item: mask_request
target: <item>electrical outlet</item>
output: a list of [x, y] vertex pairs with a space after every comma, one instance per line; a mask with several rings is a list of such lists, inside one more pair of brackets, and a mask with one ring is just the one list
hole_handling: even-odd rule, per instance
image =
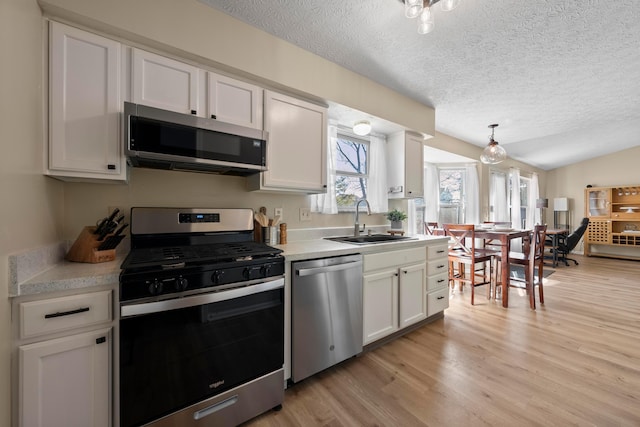
[[280, 216], [281, 220], [283, 217], [283, 208], [274, 208], [274, 216]]
[[300, 208], [299, 213], [299, 217], [300, 221], [311, 221], [310, 213], [310, 209], [308, 208]]

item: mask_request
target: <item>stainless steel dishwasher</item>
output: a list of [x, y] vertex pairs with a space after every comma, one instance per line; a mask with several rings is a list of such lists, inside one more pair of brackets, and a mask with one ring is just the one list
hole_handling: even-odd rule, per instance
[[292, 263], [292, 381], [296, 382], [362, 352], [363, 334], [362, 289], [362, 255], [357, 254]]

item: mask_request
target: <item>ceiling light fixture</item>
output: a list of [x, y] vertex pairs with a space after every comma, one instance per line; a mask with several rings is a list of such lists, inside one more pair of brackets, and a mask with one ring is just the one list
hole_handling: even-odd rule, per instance
[[372, 127], [370, 122], [366, 120], [356, 122], [353, 126], [353, 131], [356, 135], [363, 136], [368, 135], [371, 131]]
[[494, 135], [495, 127], [500, 126], [497, 124], [492, 124], [487, 127], [492, 128], [492, 133], [490, 137], [490, 141], [483, 151], [480, 157], [481, 162], [485, 164], [497, 164], [505, 160], [507, 157], [506, 151], [503, 147], [499, 146], [498, 142], [494, 140]]
[[434, 29], [434, 20], [432, 12], [432, 6], [440, 1], [441, 9], [445, 11], [450, 11], [457, 7], [460, 1], [461, 0], [399, 0], [405, 4], [405, 16], [408, 18], [415, 18], [419, 16], [418, 33], [421, 34], [426, 34], [430, 32]]

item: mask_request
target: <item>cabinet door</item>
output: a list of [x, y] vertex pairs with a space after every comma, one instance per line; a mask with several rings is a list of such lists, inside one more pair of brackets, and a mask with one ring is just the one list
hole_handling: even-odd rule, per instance
[[265, 129], [268, 133], [267, 160], [268, 171], [262, 173], [262, 185], [259, 189], [265, 189], [316, 193], [326, 191], [326, 177], [327, 109], [319, 106], [281, 94], [265, 91]]
[[407, 134], [405, 142], [405, 180], [406, 192], [405, 197], [410, 198], [415, 198], [422, 197], [424, 193], [423, 188], [424, 164], [423, 143], [422, 138]]
[[48, 174], [59, 177], [117, 180], [126, 180], [126, 165], [120, 141], [120, 75], [121, 47], [118, 42], [52, 21], [50, 25], [49, 116], [49, 153]]
[[389, 269], [377, 273], [364, 275], [363, 280], [363, 341], [365, 345], [392, 333], [398, 330], [398, 269]]
[[109, 328], [19, 347], [20, 379], [20, 394], [19, 413], [21, 426], [38, 427], [64, 427], [109, 426], [111, 418], [111, 372], [110, 365], [111, 343], [111, 329]]
[[388, 161], [387, 166], [387, 178], [389, 190], [389, 198], [417, 198], [423, 196], [423, 143], [421, 137], [404, 132], [394, 134], [390, 135], [387, 145], [387, 157]]
[[403, 328], [426, 318], [426, 264], [422, 263], [416, 265], [404, 266], [399, 269], [400, 280], [399, 281], [399, 327]]
[[259, 129], [263, 129], [263, 106], [262, 89], [257, 86], [210, 72], [208, 72], [208, 105], [209, 117], [228, 123]]
[[133, 102], [171, 111], [188, 114], [204, 115], [204, 111], [200, 111], [199, 98], [199, 69], [191, 65], [135, 48], [132, 51], [132, 96]]
[[430, 293], [427, 296], [427, 315], [431, 316], [443, 311], [449, 307], [449, 288], [444, 288]]
[[590, 188], [585, 190], [586, 207], [585, 212], [586, 216], [590, 218], [609, 218], [611, 210], [611, 188]]

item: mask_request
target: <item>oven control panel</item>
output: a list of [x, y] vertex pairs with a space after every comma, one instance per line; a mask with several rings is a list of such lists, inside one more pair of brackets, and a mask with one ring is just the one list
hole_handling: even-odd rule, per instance
[[120, 301], [127, 301], [212, 287], [284, 275], [284, 257], [275, 257], [267, 261], [262, 259], [231, 263], [227, 265], [196, 266], [177, 269], [140, 272], [136, 273], [122, 274], [120, 281]]
[[220, 223], [220, 213], [180, 213], [178, 217], [179, 219], [179, 223]]

